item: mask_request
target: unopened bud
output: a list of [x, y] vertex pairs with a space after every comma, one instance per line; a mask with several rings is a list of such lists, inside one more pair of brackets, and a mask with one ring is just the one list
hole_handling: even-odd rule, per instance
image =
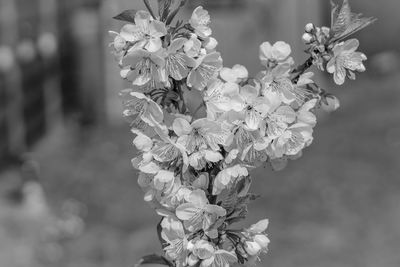
[[193, 241], [189, 241], [187, 245], [187, 250], [192, 251], [193, 251], [194, 247], [194, 245]]
[[259, 244], [262, 249], [267, 249], [270, 242], [269, 238], [265, 235], [257, 235], [254, 237], [254, 241], [258, 244]]
[[315, 28], [314, 24], [310, 23], [306, 24], [305, 28], [305, 32], [308, 33], [312, 33], [315, 29]]
[[321, 27], [321, 32], [327, 37], [329, 37], [330, 33], [330, 28], [326, 27]]
[[205, 41], [204, 46], [206, 50], [210, 51], [214, 50], [217, 46], [218, 45], [218, 41], [214, 38], [212, 37], [210, 37]]
[[251, 256], [255, 256], [255, 255], [259, 254], [260, 250], [261, 252], [261, 247], [258, 243], [254, 242], [247, 241], [245, 244], [245, 249], [247, 253]]
[[114, 40], [114, 44], [113, 42], [114, 48], [118, 51], [122, 51], [126, 45], [126, 40], [119, 35], [117, 35]]
[[324, 111], [328, 112], [332, 112], [336, 110], [340, 107], [340, 103], [338, 99], [336, 97], [332, 95], [327, 95], [322, 101], [321, 107]]
[[304, 33], [302, 37], [302, 39], [305, 44], [309, 44], [314, 41], [314, 37], [312, 35], [308, 33]]

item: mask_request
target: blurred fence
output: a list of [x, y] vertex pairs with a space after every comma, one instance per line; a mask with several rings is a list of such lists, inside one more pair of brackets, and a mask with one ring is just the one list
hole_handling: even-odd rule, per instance
[[28, 149], [67, 117], [72, 115], [78, 117], [81, 122], [86, 124], [101, 121], [104, 97], [103, 80], [103, 49], [100, 11], [100, 0], [70, 0], [66, 1], [52, 0], [0, 0], [0, 171], [2, 159], [12, 154], [20, 154]]

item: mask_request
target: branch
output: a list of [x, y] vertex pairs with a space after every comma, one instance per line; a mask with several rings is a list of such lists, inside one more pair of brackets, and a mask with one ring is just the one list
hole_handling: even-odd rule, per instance
[[296, 68], [291, 72], [293, 76], [292, 75], [292, 79], [291, 77], [292, 82], [297, 83], [298, 80], [301, 75], [305, 73], [305, 71], [309, 69], [313, 64], [313, 57], [310, 57], [301, 65]]
[[181, 81], [176, 81], [176, 85], [175, 87], [177, 90], [179, 94], [180, 98], [182, 102], [182, 107], [178, 107], [180, 108], [180, 113], [185, 114], [188, 109], [187, 108], [186, 102], [184, 98], [184, 95], [182, 85], [185, 84]]

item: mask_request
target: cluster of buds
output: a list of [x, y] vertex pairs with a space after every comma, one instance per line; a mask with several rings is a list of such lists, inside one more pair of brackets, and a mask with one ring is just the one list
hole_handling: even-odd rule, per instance
[[346, 75], [350, 79], [355, 79], [355, 72], [362, 72], [366, 70], [362, 62], [368, 58], [362, 53], [356, 51], [359, 45], [358, 39], [350, 39], [346, 40], [349, 36], [373, 23], [376, 20], [372, 18], [364, 18], [359, 14], [352, 13], [349, 5], [348, 0], [344, 0], [342, 6], [340, 7], [332, 3], [332, 18], [331, 27], [316, 27], [313, 23], [308, 23], [305, 27], [305, 32], [302, 37], [303, 42], [307, 45], [306, 53], [310, 54], [313, 64], [322, 71], [326, 70], [330, 73], [334, 75], [334, 80], [336, 84], [341, 85], [345, 82]]

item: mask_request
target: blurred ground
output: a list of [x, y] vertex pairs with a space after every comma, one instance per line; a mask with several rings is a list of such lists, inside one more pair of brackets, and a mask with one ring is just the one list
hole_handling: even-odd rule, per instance
[[[399, 89], [400, 75], [373, 80], [368, 78], [348, 83], [346, 87], [336, 90], [342, 102], [342, 108], [336, 113], [322, 117], [315, 133], [315, 141], [301, 159], [290, 163], [286, 170], [272, 173], [268, 168], [255, 171], [253, 191], [264, 196], [250, 206], [249, 223], [266, 216], [272, 221], [269, 231], [272, 242], [269, 253], [263, 261], [263, 266], [284, 267], [290, 266], [307, 267], [352, 267], [356, 266], [371, 267], [400, 267], [400, 257], [398, 250], [400, 243], [400, 93]], [[142, 193], [136, 183], [136, 174], [131, 168], [129, 159], [134, 154], [128, 127], [104, 128], [82, 133], [73, 127], [69, 127], [56, 133], [40, 145], [33, 155], [42, 165], [43, 185], [53, 206], [68, 198], [73, 198], [86, 204], [88, 212], [86, 218], [87, 228], [82, 236], [65, 244], [66, 253], [58, 267], [129, 266], [144, 254], [159, 249], [155, 228], [158, 219], [142, 200]]]

